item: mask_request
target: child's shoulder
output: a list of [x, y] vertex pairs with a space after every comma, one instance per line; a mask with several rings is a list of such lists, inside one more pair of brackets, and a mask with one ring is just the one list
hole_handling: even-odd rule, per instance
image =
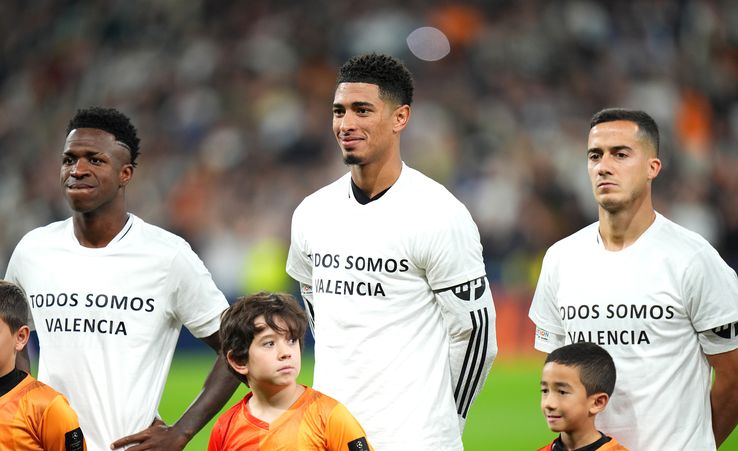
[[614, 437], [610, 437], [611, 439], [610, 441], [601, 446], [598, 450], [599, 451], [629, 451], [629, 449], [624, 446], [617, 441]]

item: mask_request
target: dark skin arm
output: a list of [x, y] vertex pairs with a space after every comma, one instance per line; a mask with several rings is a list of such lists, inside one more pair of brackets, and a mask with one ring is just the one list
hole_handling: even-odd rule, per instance
[[718, 447], [725, 441], [738, 423], [738, 349], [728, 352], [706, 356], [714, 371], [715, 376], [710, 395], [712, 416], [712, 424], [716, 442]]
[[205, 426], [209, 420], [214, 417], [230, 398], [240, 383], [227, 369], [227, 363], [220, 353], [220, 340], [217, 332], [201, 340], [219, 353], [212, 369], [206, 379], [202, 390], [198, 396], [177, 422], [170, 427], [157, 418], [149, 428], [134, 434], [119, 439], [111, 445], [112, 450], [133, 444], [137, 445], [127, 449], [131, 451], [156, 450], [182, 450], [195, 434]]

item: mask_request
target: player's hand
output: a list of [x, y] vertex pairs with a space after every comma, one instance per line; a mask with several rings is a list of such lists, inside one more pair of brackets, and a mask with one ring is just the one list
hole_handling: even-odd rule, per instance
[[189, 440], [186, 434], [179, 431], [174, 427], [166, 425], [163, 421], [157, 418], [154, 421], [151, 426], [144, 430], [117, 440], [111, 445], [111, 449], [118, 449], [127, 446], [136, 445], [126, 449], [128, 451], [161, 450], [171, 450], [182, 451]]

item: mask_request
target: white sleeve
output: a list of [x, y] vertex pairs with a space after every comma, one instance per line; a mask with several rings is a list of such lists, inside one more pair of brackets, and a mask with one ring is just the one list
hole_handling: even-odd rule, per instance
[[310, 286], [312, 285], [312, 263], [311, 259], [312, 255], [309, 249], [309, 244], [304, 237], [302, 228], [306, 225], [303, 216], [303, 203], [295, 211], [292, 218], [291, 231], [291, 237], [286, 266], [286, 272], [294, 279], [303, 284]]
[[738, 279], [734, 270], [725, 263], [714, 248], [708, 245], [692, 257], [682, 276], [682, 297], [694, 328], [698, 332], [703, 332], [738, 321]]
[[311, 285], [300, 283], [300, 292], [304, 303], [304, 307], [307, 315], [310, 328], [313, 335], [315, 338], [314, 315], [313, 294]]
[[[22, 255], [22, 247], [23, 239], [18, 245], [17, 245], [12, 254], [7, 267], [4, 280], [13, 283], [21, 288], [28, 297], [20, 275], [22, 271], [18, 266], [22, 266], [22, 258], [18, 255]], [[29, 317], [27, 320], [29, 327], [32, 331], [35, 330], [35, 325], [32, 314], [33, 310], [29, 304]], [[30, 301], [27, 297], [27, 302], [31, 302]]]
[[176, 253], [172, 263], [169, 276], [170, 289], [173, 295], [172, 304], [172, 313], [195, 337], [201, 338], [207, 337], [218, 331], [220, 324], [220, 315], [229, 306], [226, 298], [216, 286], [209, 272], [199, 258], [188, 246]]
[[497, 352], [495, 321], [496, 316], [490, 289], [486, 278], [479, 232], [469, 212], [461, 203], [454, 199], [441, 220], [435, 222], [432, 227], [425, 229], [419, 242], [422, 255], [420, 260], [430, 286], [441, 309], [450, 342], [449, 359], [453, 388], [460, 428], [462, 432], [470, 406], [482, 388]]
[[738, 348], [738, 322], [734, 322], [705, 331], [697, 333], [697, 337], [705, 355], [713, 355], [731, 351]]
[[486, 277], [480, 277], [458, 285], [434, 292], [441, 309], [450, 340], [449, 359], [453, 388], [460, 428], [462, 433], [470, 406], [481, 390], [488, 375], [497, 352], [495, 321], [496, 315], [491, 293]]
[[529, 316], [536, 326], [536, 330], [534, 348], [540, 351], [549, 353], [565, 344], [565, 328], [558, 310], [556, 296], [558, 282], [556, 275], [556, 259], [554, 250], [549, 249], [544, 257], [540, 275], [529, 312]]

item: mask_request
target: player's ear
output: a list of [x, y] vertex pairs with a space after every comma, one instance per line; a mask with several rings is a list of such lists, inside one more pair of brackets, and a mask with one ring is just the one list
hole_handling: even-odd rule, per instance
[[130, 181], [133, 175], [134, 168], [132, 164], [126, 162], [121, 168], [119, 175], [119, 186], [122, 187], [127, 185]]
[[28, 341], [30, 336], [30, 329], [28, 325], [23, 325], [16, 331], [15, 336], [15, 342], [14, 347], [16, 352], [20, 352], [24, 348]]
[[248, 367], [247, 363], [239, 363], [234, 357], [232, 351], [228, 351], [226, 355], [226, 359], [228, 363], [234, 371], [245, 376], [248, 374]]
[[660, 172], [662, 165], [660, 159], [653, 157], [648, 160], [648, 180], [652, 180], [656, 178]]
[[609, 400], [609, 396], [605, 393], [596, 393], [590, 396], [589, 395], [590, 404], [589, 411], [592, 416], [598, 414], [604, 410]]
[[393, 115], [393, 132], [398, 133], [403, 130], [406, 126], [409, 120], [411, 114], [411, 110], [409, 105], [401, 105], [394, 110]]

